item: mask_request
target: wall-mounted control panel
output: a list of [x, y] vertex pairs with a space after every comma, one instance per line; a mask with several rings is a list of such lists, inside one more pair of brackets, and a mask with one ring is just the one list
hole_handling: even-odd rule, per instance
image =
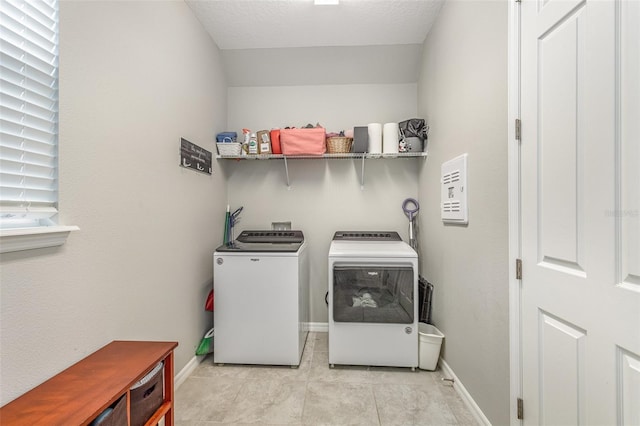
[[468, 154], [465, 153], [457, 157], [442, 164], [441, 169], [441, 217], [444, 222], [449, 223], [468, 224], [468, 199], [467, 176], [467, 161]]

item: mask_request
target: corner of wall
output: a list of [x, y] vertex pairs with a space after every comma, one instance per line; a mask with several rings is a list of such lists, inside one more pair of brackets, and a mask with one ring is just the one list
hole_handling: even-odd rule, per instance
[[[445, 335], [442, 354], [480, 408], [494, 424], [509, 424], [509, 402], [508, 222], [507, 159], [507, 2], [478, 1], [472, 2], [453, 1], [445, 3], [425, 42], [418, 86], [418, 112], [430, 125], [427, 159], [420, 172], [419, 193], [421, 205], [420, 219], [422, 252], [421, 269], [423, 275], [434, 284], [433, 307], [433, 321]], [[463, 153], [469, 153], [469, 224], [465, 226], [444, 225], [440, 217], [440, 168], [443, 163]]]

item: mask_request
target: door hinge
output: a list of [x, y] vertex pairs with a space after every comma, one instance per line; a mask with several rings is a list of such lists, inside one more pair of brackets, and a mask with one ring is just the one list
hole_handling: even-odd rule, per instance
[[516, 259], [516, 279], [521, 280], [522, 278], [522, 260], [520, 259]]
[[515, 122], [515, 139], [519, 141], [521, 140], [521, 121], [520, 119], [516, 119]]
[[517, 401], [517, 419], [522, 420], [523, 418], [523, 400], [522, 398], [518, 398]]

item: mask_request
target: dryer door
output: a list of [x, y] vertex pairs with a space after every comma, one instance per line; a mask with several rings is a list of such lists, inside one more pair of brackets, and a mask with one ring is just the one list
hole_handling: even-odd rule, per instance
[[414, 272], [412, 266], [384, 266], [377, 265], [336, 265], [333, 269], [332, 305], [333, 321], [338, 322], [383, 323], [410, 324], [414, 322]]

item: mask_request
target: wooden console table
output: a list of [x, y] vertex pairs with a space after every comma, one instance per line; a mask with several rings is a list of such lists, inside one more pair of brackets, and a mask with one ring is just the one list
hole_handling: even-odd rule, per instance
[[149, 420], [146, 425], [156, 424], [164, 417], [166, 426], [173, 426], [174, 420], [173, 404], [174, 400], [174, 367], [173, 352], [178, 342], [114, 341], [6, 405], [0, 408], [0, 424], [5, 425], [87, 425], [112, 404], [125, 394], [127, 401], [127, 418], [130, 419], [130, 387], [152, 370], [160, 361], [164, 361], [164, 400], [162, 404]]

